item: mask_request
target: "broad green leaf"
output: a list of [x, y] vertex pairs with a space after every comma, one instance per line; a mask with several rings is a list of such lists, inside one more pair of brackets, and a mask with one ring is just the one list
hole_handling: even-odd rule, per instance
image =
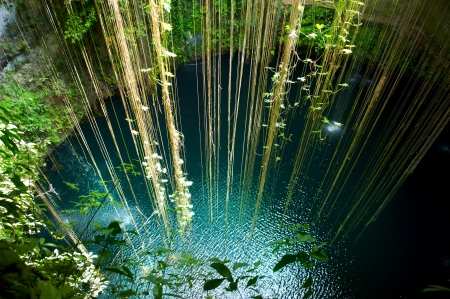
[[312, 239], [310, 234], [309, 233], [301, 232], [297, 232], [296, 235], [297, 233], [297, 238], [298, 242], [308, 242]]
[[315, 252], [322, 247], [328, 243], [325, 242], [323, 243], [322, 243], [318, 245], [313, 246], [311, 251], [314, 252]]
[[228, 281], [233, 282], [233, 280], [232, 275], [230, 270], [225, 264], [221, 263], [212, 263], [210, 266], [216, 270], [219, 274], [226, 278], [227, 278]]
[[247, 267], [250, 265], [246, 263], [242, 263], [238, 262], [236, 264], [235, 262], [233, 266], [233, 270], [235, 270], [243, 267]]
[[215, 289], [220, 286], [225, 279], [226, 278], [221, 278], [223, 279], [217, 279], [207, 280], [204, 285], [203, 288], [204, 291], [207, 291]]
[[58, 289], [51, 284], [51, 282], [47, 281], [41, 281], [39, 280], [37, 284], [39, 289], [41, 290], [41, 292], [40, 299], [61, 299], [62, 297], [60, 293], [59, 295]]
[[297, 262], [297, 255], [287, 254], [281, 258], [281, 260], [274, 266], [273, 271], [273, 272], [277, 272], [278, 271], [287, 265], [295, 262], [296, 260]]
[[162, 299], [163, 293], [163, 289], [162, 285], [158, 284], [154, 286], [152, 291], [154, 298], [155, 299]]
[[226, 290], [231, 292], [233, 291], [236, 291], [238, 288], [238, 286], [237, 282], [230, 282], [228, 288], [227, 286]]
[[120, 226], [120, 223], [117, 221], [111, 221], [109, 225], [108, 224], [108, 229], [113, 229], [112, 234], [112, 235], [116, 235], [122, 232], [122, 230]]
[[102, 229], [102, 231], [105, 235], [109, 235], [114, 232], [114, 228], [109, 228], [111, 229]]
[[302, 264], [305, 269], [309, 269], [313, 267], [315, 263], [313, 262], [315, 261], [309, 261], [302, 263]]
[[322, 261], [328, 261], [328, 257], [327, 257], [325, 252], [323, 251], [314, 251], [316, 252], [311, 252], [310, 256], [315, 259]]
[[302, 284], [301, 288], [308, 288], [312, 285], [313, 281], [312, 277], [310, 275], [307, 280]]
[[255, 285], [259, 277], [260, 276], [255, 276], [248, 280], [246, 287], [247, 288], [253, 285]]

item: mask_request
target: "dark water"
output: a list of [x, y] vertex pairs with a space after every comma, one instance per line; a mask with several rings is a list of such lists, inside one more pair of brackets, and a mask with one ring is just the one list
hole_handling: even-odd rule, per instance
[[[325, 249], [331, 259], [328, 263], [317, 263], [312, 274], [316, 284], [313, 298], [440, 298], [433, 294], [429, 296], [419, 293], [428, 284], [444, 283], [450, 276], [450, 239], [448, 234], [450, 209], [446, 209], [448, 177], [446, 166], [450, 166], [450, 139], [447, 131], [432, 149], [413, 175], [407, 181], [379, 218], [366, 231], [358, 240], [352, 235]], [[201, 66], [189, 65], [177, 71], [177, 82], [182, 124], [181, 132], [185, 135], [186, 157], [188, 178], [195, 183], [190, 187], [195, 214], [192, 231], [184, 244], [177, 238], [174, 246], [178, 250], [186, 250], [194, 256], [204, 259], [216, 256], [230, 259], [234, 262], [264, 262], [259, 272], [267, 276], [277, 259], [265, 244], [281, 236], [278, 226], [284, 206], [285, 194], [295, 150], [288, 147], [281, 163], [276, 185], [272, 185], [273, 176], [268, 178], [267, 192], [262, 205], [257, 228], [251, 245], [249, 239], [252, 211], [240, 224], [238, 220], [240, 200], [240, 192], [233, 192], [230, 198], [229, 223], [225, 231], [224, 201], [226, 189], [226, 130], [222, 134], [223, 141], [220, 159], [219, 187], [217, 191], [219, 202], [214, 204], [215, 218], [211, 223], [209, 217], [208, 191], [202, 181], [201, 167], [206, 162], [201, 160], [199, 130], [199, 111], [203, 111], [203, 105], [197, 101], [197, 88], [201, 91]], [[120, 185], [127, 199], [128, 207], [121, 208], [108, 205], [97, 214], [95, 221], [106, 224], [113, 219], [120, 219], [126, 229], [138, 230], [144, 238], [131, 237], [132, 251], [152, 248], [162, 245], [158, 230], [153, 220], [154, 216], [142, 176], [130, 177], [139, 210], [126, 183]], [[53, 171], [50, 180], [65, 201], [60, 204], [65, 208], [71, 207], [69, 200], [77, 201], [77, 196], [99, 188], [100, 179], [94, 172], [90, 158], [85, 159], [86, 150], [72, 138], [72, 146], [65, 142], [55, 154], [55, 158], [63, 167], [58, 171]], [[298, 188], [299, 199], [293, 202], [285, 221], [289, 223], [307, 222], [311, 198], [315, 193], [326, 165], [319, 166], [330, 157], [326, 154], [312, 158], [315, 170], [309, 172], [303, 185]], [[261, 281], [259, 291], [266, 296], [277, 294], [277, 298], [301, 298], [302, 291], [297, 287], [308, 277], [308, 273], [303, 270], [297, 273], [285, 271], [271, 278], [274, 283]], [[124, 144], [128, 144], [131, 160], [137, 157], [133, 150], [132, 141], [120, 99], [114, 99], [112, 103], [107, 103], [109, 115], [114, 116], [113, 107], [119, 118], [111, 120], [115, 131], [119, 136], [119, 123], [124, 135], [124, 140], [119, 142], [120, 152], [125, 152]], [[83, 130], [104, 180], [111, 180], [90, 124], [84, 124]], [[105, 119], [98, 117], [97, 122], [113, 164], [118, 166], [119, 162]], [[330, 236], [326, 234], [333, 219], [333, 213], [330, 218], [317, 224], [311, 229], [319, 241], [330, 241]], [[327, 128], [330, 132], [326, 145], [334, 146], [340, 133], [339, 129]], [[236, 149], [235, 182], [239, 180], [241, 146], [239, 141]], [[226, 88], [222, 89], [223, 128], [226, 128]], [[63, 181], [78, 183], [81, 192], [76, 192], [67, 188]], [[354, 73], [352, 77], [356, 84], [370, 84]], [[76, 231], [82, 231], [83, 217], [78, 217], [75, 226]], [[245, 101], [241, 100], [240, 114], [244, 115]], [[236, 298], [236, 294], [228, 296], [221, 294], [219, 298]], [[116, 189], [110, 197], [119, 201]], [[228, 68], [225, 64], [222, 68], [224, 79]], [[238, 132], [238, 141], [243, 137], [243, 129]], [[255, 195], [254, 191], [248, 200], [250, 206]], [[246, 95], [248, 86], [243, 86], [242, 94]], [[318, 151], [326, 151], [325, 145]], [[113, 186], [107, 182], [108, 189]], [[244, 293], [248, 298], [251, 293]]]

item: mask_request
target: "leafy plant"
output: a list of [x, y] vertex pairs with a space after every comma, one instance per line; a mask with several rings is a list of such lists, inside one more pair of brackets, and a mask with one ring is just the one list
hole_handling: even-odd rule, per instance
[[85, 8], [79, 12], [75, 12], [71, 14], [68, 18], [66, 22], [66, 29], [64, 35], [65, 39], [70, 39], [72, 43], [80, 42], [84, 37], [84, 36], [96, 21], [96, 12], [94, 7], [90, 6]]
[[[283, 227], [291, 234], [295, 234], [295, 236], [273, 241], [268, 244], [270, 246], [275, 246], [271, 253], [283, 252], [281, 259], [277, 262], [273, 268], [273, 272], [277, 272], [289, 266], [300, 266], [309, 271], [314, 267], [316, 261], [320, 261], [325, 262], [329, 260], [326, 254], [321, 248], [325, 246], [328, 243], [322, 243], [314, 245], [312, 244], [316, 243], [316, 239], [309, 234], [309, 225], [305, 224], [298, 224], [296, 225]], [[299, 288], [307, 289], [302, 298], [307, 298], [313, 295], [313, 279], [311, 273]]]

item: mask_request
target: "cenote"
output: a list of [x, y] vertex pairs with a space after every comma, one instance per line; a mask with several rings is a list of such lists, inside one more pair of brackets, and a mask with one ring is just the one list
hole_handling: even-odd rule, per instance
[[296, 0], [268, 1], [150, 0], [4, 1], [0, 13], [5, 19], [0, 28], [0, 158], [0, 298], [68, 299], [73, 298], [255, 298], [375, 299], [382, 298], [447, 298], [450, 293], [450, 254], [448, 194], [448, 169], [450, 165], [450, 32], [447, 22], [450, 6], [446, 1], [368, 1], [345, 0], [323, 1]]
[[[447, 226], [446, 212], [441, 203], [445, 182], [438, 169], [449, 165], [448, 128], [430, 151], [415, 173], [409, 178], [380, 217], [362, 235], [351, 233], [325, 248], [330, 261], [316, 264], [313, 270], [293, 268], [260, 279], [258, 290], [264, 298], [300, 298], [305, 291], [300, 286], [310, 274], [314, 279], [314, 298], [428, 298], [420, 292], [431, 281], [441, 281], [449, 267], [448, 239], [441, 235], [440, 229]], [[263, 276], [270, 272], [281, 255], [270, 253], [275, 246], [267, 246], [271, 241], [286, 238], [286, 229], [280, 228], [281, 223], [287, 226], [299, 223], [311, 223], [311, 233], [321, 242], [331, 242], [341, 211], [339, 201], [326, 218], [317, 220], [313, 216], [312, 201], [333, 153], [330, 149], [341, 139], [345, 139], [343, 127], [330, 124], [325, 129], [327, 138], [316, 145], [318, 150], [310, 159], [309, 168], [300, 174], [304, 177], [303, 184], [296, 189], [296, 196], [287, 214], [283, 217], [287, 186], [296, 148], [289, 143], [296, 144], [299, 137], [293, 132], [276, 172], [270, 176], [254, 235], [251, 237], [252, 211], [256, 189], [255, 181], [248, 198], [244, 203], [250, 211], [240, 218], [241, 201], [240, 176], [235, 174], [229, 202], [227, 223], [225, 217], [227, 157], [225, 136], [220, 144], [218, 180], [212, 193], [212, 220], [204, 173], [205, 164], [199, 132], [204, 132], [204, 107], [197, 97], [197, 90], [203, 90], [201, 79], [201, 60], [178, 69], [176, 73], [180, 114], [186, 150], [187, 174], [193, 182], [191, 190], [194, 215], [191, 229], [187, 235], [174, 234], [172, 248], [202, 260], [218, 257], [223, 260], [230, 260], [229, 266], [237, 262], [252, 264], [261, 261], [257, 274]], [[136, 174], [130, 175], [127, 182], [122, 178], [121, 188], [126, 198], [134, 198], [126, 207], [110, 204], [110, 200], [120, 202], [91, 124], [83, 123], [82, 130], [96, 164], [102, 174], [102, 180], [96, 173], [86, 148], [77, 141], [77, 136], [70, 137], [57, 148], [48, 164], [49, 180], [63, 201], [56, 201], [62, 210], [75, 209], [80, 195], [86, 195], [105, 186], [112, 192], [93, 220], [106, 227], [111, 220], [120, 221], [123, 229], [140, 232], [140, 238], [130, 234], [131, 247], [125, 249], [122, 255], [132, 257], [134, 251], [145, 251], [165, 246], [160, 237], [161, 229], [153, 222], [157, 214], [150, 202], [137, 156], [133, 149], [128, 149], [128, 159], [124, 163], [136, 164]], [[111, 120], [112, 131], [123, 139], [119, 144], [120, 150], [126, 152], [126, 145], [133, 144], [133, 136], [128, 129], [129, 123], [120, 99], [117, 95], [106, 102], [108, 115], [116, 117]], [[120, 162], [105, 117], [99, 115], [95, 122], [113, 165], [120, 169]], [[76, 233], [80, 234], [92, 214], [82, 216], [63, 212], [64, 222], [71, 222]], [[217, 293], [220, 298], [249, 298], [256, 292], [245, 290], [238, 294], [225, 292], [225, 282]], [[349, 81], [368, 90], [371, 79], [363, 79], [361, 74], [350, 72]], [[189, 298], [200, 298], [202, 294], [201, 284], [189, 290]], [[236, 153], [242, 153], [241, 145], [245, 135], [243, 129], [237, 134]], [[304, 119], [298, 114], [290, 124], [291, 128], [304, 125]], [[350, 111], [342, 111], [342, 104], [330, 112], [330, 118]], [[349, 184], [343, 192], [344, 199], [352, 194], [354, 185]], [[361, 166], [350, 179], [356, 182], [364, 170]], [[243, 154], [236, 154], [234, 168], [239, 169]], [[228, 55], [222, 58], [224, 71], [228, 68]], [[249, 67], [247, 63], [243, 81], [248, 83]], [[206, 266], [194, 275], [211, 272]], [[350, 91], [344, 90], [339, 97], [346, 98]], [[227, 102], [223, 100], [221, 110], [227, 110]], [[238, 122], [244, 128], [244, 114]], [[243, 86], [241, 93], [247, 93], [248, 86]], [[224, 112], [220, 121], [227, 123]], [[240, 109], [245, 110], [245, 102], [241, 103]], [[83, 237], [92, 238], [92, 231]], [[220, 133], [226, 136], [226, 126]], [[223, 98], [227, 90], [222, 87]], [[301, 68], [294, 75], [301, 74]]]

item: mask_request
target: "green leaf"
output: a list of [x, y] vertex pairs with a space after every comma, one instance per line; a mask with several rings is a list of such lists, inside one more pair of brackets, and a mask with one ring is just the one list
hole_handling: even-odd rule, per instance
[[105, 235], [109, 235], [114, 232], [114, 228], [109, 228], [111, 229], [102, 229], [102, 231]]
[[318, 245], [313, 246], [311, 252], [315, 252], [322, 247], [328, 243], [325, 242], [323, 243], [322, 243]]
[[110, 259], [109, 258], [111, 255], [113, 253], [109, 250], [104, 250], [102, 254], [101, 255], [101, 259], [104, 260]]
[[311, 252], [310, 256], [315, 259], [322, 261], [328, 261], [328, 258], [325, 252], [323, 251], [314, 251], [316, 252]]
[[421, 292], [427, 292], [444, 291], [449, 291], [450, 293], [450, 288], [445, 287], [437, 285], [428, 285], [427, 288], [426, 288]]
[[109, 240], [110, 244], [112, 244], [120, 246], [127, 246], [127, 244], [126, 240], [121, 240], [111, 239]]
[[126, 297], [133, 296], [137, 294], [134, 290], [130, 289], [123, 291], [118, 293], [118, 294], [114, 295], [120, 298]]
[[314, 294], [313, 293], [312, 289], [308, 289], [308, 291], [303, 295], [302, 299], [305, 299], [310, 297]]
[[[297, 226], [302, 228], [304, 229], [308, 229], [311, 227], [307, 224], [297, 224]], [[320, 104], [322, 103], [318, 103], [316, 104]]]
[[233, 280], [232, 275], [230, 270], [225, 264], [221, 263], [212, 263], [210, 266], [216, 270], [219, 274], [226, 278], [227, 278], [228, 281], [233, 282]]
[[289, 239], [285, 239], [287, 240], [278, 240], [272, 241], [267, 244], [267, 246], [276, 245], [289, 245], [290, 243], [289, 244]]
[[273, 272], [277, 272], [278, 271], [287, 265], [295, 262], [296, 260], [297, 262], [297, 255], [287, 254], [281, 258], [281, 260], [274, 266], [273, 271]]
[[162, 299], [163, 291], [163, 289], [162, 285], [158, 284], [153, 287], [152, 291], [154, 298], [155, 299]]
[[128, 231], [124, 231], [127, 233], [129, 233], [134, 235], [139, 236], [139, 235], [136, 231], [132, 230]]
[[236, 270], [243, 267], [247, 267], [250, 265], [246, 263], [242, 263], [238, 262], [236, 263], [234, 263], [233, 268], [233, 270]]
[[146, 275], [148, 276], [142, 277], [140, 278], [148, 281], [151, 283], [156, 284], [158, 283], [158, 279], [155, 275], [151, 274]]
[[168, 253], [172, 253], [173, 251], [173, 250], [169, 248], [159, 247], [160, 248], [156, 248], [156, 249], [151, 251], [151, 253], [157, 255], [157, 256], [161, 256]]
[[124, 266], [122, 266], [122, 269], [125, 271], [123, 272], [127, 274], [124, 275], [128, 276], [131, 280], [134, 280], [134, 275], [128, 267]]
[[117, 221], [111, 221], [107, 228], [109, 229], [113, 229], [112, 234], [112, 235], [116, 235], [122, 232], [122, 230], [120, 226], [120, 223]]
[[113, 272], [124, 276], [130, 277], [128, 278], [133, 279], [134, 275], [131, 272], [126, 266], [121, 266], [123, 267], [115, 267], [105, 268], [106, 272], [107, 271]]
[[21, 190], [25, 190], [27, 189], [23, 182], [21, 180], [19, 176], [15, 174], [9, 178], [11, 179], [11, 180], [14, 184], [17, 189]]
[[237, 282], [230, 282], [229, 286], [225, 289], [228, 291], [233, 292], [231, 291], [236, 291], [238, 289], [238, 285]]
[[310, 275], [307, 280], [302, 284], [301, 288], [308, 288], [312, 285], [313, 281], [312, 277]]
[[305, 269], [309, 269], [313, 267], [315, 263], [313, 262], [315, 261], [309, 261], [302, 263], [302, 264]]
[[204, 285], [203, 288], [204, 291], [207, 291], [215, 289], [220, 286], [225, 279], [226, 278], [221, 278], [223, 279], [217, 279], [207, 280]]
[[247, 288], [251, 286], [256, 284], [259, 277], [260, 276], [256, 276], [252, 277], [252, 278], [248, 280], [246, 287]]
[[63, 180], [64, 185], [65, 183], [68, 188], [69, 186], [69, 189], [77, 191], [77, 192], [80, 191], [79, 186], [78, 188], [78, 184], [68, 182], [64, 181]]
[[50, 282], [46, 281], [40, 281], [39, 279], [38, 283], [38, 287], [41, 291], [40, 299], [62, 299], [61, 294], [58, 293], [58, 291]]
[[297, 238], [298, 242], [309, 242], [313, 239], [309, 233], [301, 232], [297, 232], [296, 235], [297, 233]]
[[[16, 203], [5, 201], [0, 201], [1, 206], [4, 207], [7, 211], [9, 213], [16, 218], [19, 218], [20, 216], [19, 214], [20, 210]], [[6, 197], [4, 196], [0, 196], [1, 197]]]

